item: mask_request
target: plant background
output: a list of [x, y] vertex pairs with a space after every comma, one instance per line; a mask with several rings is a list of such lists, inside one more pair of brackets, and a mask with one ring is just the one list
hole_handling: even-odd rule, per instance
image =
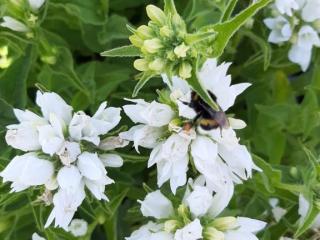
[[[317, 179], [317, 153], [319, 152], [320, 134], [319, 122], [320, 58], [319, 50], [314, 52], [313, 63], [307, 73], [301, 73], [298, 66], [291, 64], [287, 58], [288, 47], [284, 45], [280, 47], [267, 43], [268, 31], [261, 20], [270, 14], [267, 8], [254, 17], [254, 23], [240, 29], [230, 42], [219, 61], [233, 61], [230, 71], [234, 83], [243, 82], [252, 82], [252, 87], [239, 97], [231, 112], [248, 123], [248, 127], [240, 131], [241, 141], [249, 147], [256, 163], [264, 172], [255, 174], [252, 180], [238, 186], [228, 211], [234, 214], [265, 220], [269, 223], [267, 229], [260, 235], [260, 239], [274, 240], [285, 234], [289, 236], [296, 231], [304, 232], [305, 229], [298, 229], [298, 194], [302, 191], [311, 199], [317, 199], [317, 189], [314, 184]], [[109, 105], [122, 106], [125, 102], [123, 98], [131, 96], [135, 83], [134, 77], [137, 72], [132, 66], [133, 58], [104, 58], [99, 55], [102, 51], [127, 44], [129, 33], [125, 24], [138, 26], [147, 22], [145, 6], [151, 3], [162, 7], [163, 1], [136, 0], [48, 0], [39, 15], [39, 25], [35, 38], [29, 39], [21, 34], [0, 27], [0, 46], [9, 45], [9, 56], [14, 58], [13, 64], [7, 69], [0, 71], [0, 172], [13, 156], [19, 153], [6, 145], [4, 138], [6, 125], [16, 123], [12, 108], [31, 109], [36, 112], [34, 101], [37, 88], [57, 92], [77, 110], [84, 110], [89, 113], [94, 113], [101, 101], [107, 100]], [[89, 224], [89, 233], [81, 239], [110, 240], [123, 239], [143, 222], [136, 199], [143, 199], [148, 188], [156, 189], [156, 173], [154, 168], [147, 169], [148, 151], [143, 151], [139, 157], [130, 146], [121, 151], [126, 164], [120, 169], [109, 169], [110, 175], [116, 183], [106, 189], [111, 202], [98, 202], [88, 195], [82, 206], [77, 212], [76, 217], [85, 219]], [[10, 195], [9, 185], [0, 182], [0, 240], [30, 239], [34, 231], [49, 239], [75, 239], [73, 236], [59, 229], [50, 228], [45, 230], [43, 226], [51, 207], [47, 207], [35, 201], [43, 189], [32, 189]], [[176, 0], [177, 9], [187, 22], [190, 31], [210, 23], [216, 23], [228, 1], [219, 0]], [[156, 98], [156, 90], [164, 87], [161, 79], [153, 78], [140, 92], [139, 97], [151, 100]], [[281, 206], [289, 211], [279, 223], [274, 222], [268, 201], [271, 197], [279, 198]], [[0, 16], [6, 15], [8, 0], [0, 0]], [[246, 7], [250, 1], [239, 0], [235, 13]], [[57, 63], [49, 64], [42, 60], [47, 56], [54, 56]], [[124, 117], [120, 126], [130, 126], [130, 121]], [[309, 239], [310, 233], [306, 232], [301, 239]]]

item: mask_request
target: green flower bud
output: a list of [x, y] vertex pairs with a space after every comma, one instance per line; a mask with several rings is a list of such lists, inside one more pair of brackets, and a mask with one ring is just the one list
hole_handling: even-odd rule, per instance
[[140, 71], [148, 71], [149, 69], [148, 64], [149, 64], [147, 60], [143, 59], [138, 59], [134, 61], [134, 68], [135, 68]]
[[179, 76], [183, 79], [187, 79], [191, 77], [192, 67], [189, 63], [185, 62], [184, 62], [180, 65], [179, 70]]
[[186, 26], [184, 21], [181, 17], [180, 15], [176, 14], [174, 14], [172, 18], [172, 22], [175, 27], [179, 30], [179, 33], [182, 33], [186, 31]]
[[319, 20], [314, 21], [313, 25], [315, 29], [319, 32], [320, 30], [320, 19], [317, 19]]
[[166, 54], [168, 59], [172, 61], [175, 61], [176, 60], [176, 56], [174, 52], [175, 51], [167, 51], [167, 53]]
[[223, 232], [219, 231], [213, 227], [209, 227], [205, 229], [204, 234], [205, 238], [209, 240], [223, 240], [225, 239], [224, 234]]
[[160, 34], [162, 37], [166, 37], [168, 38], [172, 36], [173, 34], [173, 32], [168, 26], [164, 26], [160, 28]]
[[175, 47], [174, 51], [175, 55], [179, 58], [183, 58], [186, 57], [187, 53], [187, 52], [190, 48], [190, 47], [186, 45], [183, 42], [182, 44], [176, 47]]
[[157, 38], [152, 38], [154, 39], [146, 40], [144, 41], [143, 46], [147, 52], [151, 53], [155, 53], [158, 52], [159, 49], [163, 48], [163, 46], [161, 40]]
[[5, 69], [9, 67], [12, 63], [12, 58], [3, 57], [1, 58], [0, 59], [0, 69]]
[[137, 30], [137, 34], [143, 39], [149, 39], [153, 37], [154, 36], [153, 31], [151, 28], [145, 25], [141, 25]]
[[190, 215], [189, 209], [183, 204], [181, 204], [178, 208], [178, 213], [179, 217], [181, 217], [183, 221], [184, 224], [186, 224], [190, 223], [189, 215]]
[[8, 55], [9, 49], [8, 51], [8, 46], [4, 46], [0, 48], [0, 56], [2, 57], [6, 57]]
[[161, 26], [165, 25], [166, 21], [166, 17], [164, 12], [159, 8], [153, 5], [149, 5], [146, 7], [146, 11], [148, 16], [152, 21]]
[[233, 229], [237, 227], [237, 219], [234, 217], [222, 217], [214, 220], [210, 225], [217, 229], [221, 231], [225, 231]]
[[154, 71], [160, 72], [164, 67], [165, 66], [165, 62], [162, 59], [158, 58], [156, 59], [150, 63], [149, 63], [148, 67], [150, 67], [148, 68]]
[[180, 224], [179, 223], [177, 220], [169, 220], [165, 222], [164, 225], [164, 231], [168, 233], [172, 233], [173, 232], [177, 229], [178, 229]]
[[135, 46], [139, 48], [143, 46], [143, 41], [139, 36], [135, 35], [131, 35], [129, 38], [130, 42]]
[[54, 65], [55, 64], [57, 59], [56, 58], [55, 56], [42, 56], [41, 58], [41, 62], [42, 61], [50, 65]]

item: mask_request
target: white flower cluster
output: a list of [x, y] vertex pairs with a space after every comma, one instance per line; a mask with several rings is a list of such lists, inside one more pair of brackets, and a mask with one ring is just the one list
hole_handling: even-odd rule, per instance
[[[47, 194], [54, 190], [53, 201], [54, 207], [46, 224], [47, 228], [55, 218], [55, 225], [68, 230], [68, 226], [75, 212], [85, 198], [85, 185], [97, 200], [109, 200], [104, 192], [105, 186], [114, 182], [108, 177], [105, 167], [120, 167], [123, 162], [122, 158], [116, 154], [106, 153], [105, 151], [125, 146], [125, 142], [114, 136], [108, 137], [101, 141], [101, 136], [105, 135], [119, 123], [121, 108], [106, 107], [106, 102], [102, 103], [92, 118], [81, 111], [73, 113], [73, 109], [58, 95], [54, 93], [42, 93], [38, 90], [36, 101], [41, 110], [42, 117], [28, 110], [23, 111], [18, 109], [13, 110], [20, 123], [7, 126], [6, 142], [14, 148], [27, 152], [23, 155], [14, 157], [7, 166], [0, 174], [4, 182], [11, 182], [12, 193], [22, 191], [32, 186], [44, 185]], [[50, 198], [42, 197], [49, 202]]]
[[171, 201], [158, 190], [147, 195], [145, 199], [141, 202], [141, 211], [144, 216], [154, 218], [155, 222], [150, 222], [132, 233], [131, 237], [125, 238], [128, 240], [154, 240], [158, 239], [165, 240], [196, 240], [200, 239], [209, 240], [235, 240], [249, 240], [247, 239], [257, 240], [255, 233], [261, 230], [265, 227], [266, 223], [253, 219], [241, 217], [218, 217], [228, 204], [230, 199], [230, 193], [224, 189], [215, 193], [211, 190], [210, 186], [206, 185], [204, 176], [201, 176], [194, 181], [190, 180], [183, 201], [176, 211]]
[[312, 56], [312, 51], [313, 47], [320, 47], [320, 0], [276, 0], [273, 9], [273, 13], [274, 17], [265, 19], [264, 21], [266, 25], [271, 31], [268, 41], [272, 43], [278, 44], [290, 41], [292, 46], [289, 52], [289, 60], [300, 65], [302, 70], [306, 71], [310, 64]]
[[[134, 103], [123, 107], [125, 112], [133, 122], [139, 124], [120, 134], [122, 138], [133, 142], [137, 152], [139, 146], [152, 149], [148, 163], [149, 167], [157, 165], [159, 188], [169, 179], [172, 192], [175, 193], [177, 188], [186, 184], [187, 180], [187, 173], [189, 166], [194, 166], [197, 171], [205, 176], [207, 180], [217, 189], [222, 186], [233, 190], [233, 183], [239, 183], [251, 177], [253, 169], [260, 170], [254, 163], [246, 147], [240, 144], [234, 130], [243, 128], [247, 125], [243, 121], [232, 118], [225, 119], [229, 124], [224, 128], [218, 128], [206, 129], [194, 123], [198, 113], [192, 102], [192, 91], [187, 82], [177, 77], [173, 77], [171, 82], [167, 77], [163, 76], [164, 81], [170, 86], [170, 96], [165, 103], [154, 102], [148, 103], [141, 99], [129, 100]], [[246, 83], [231, 85], [231, 78], [227, 71], [230, 64], [224, 63], [218, 67], [216, 59], [209, 59], [205, 63], [198, 75], [200, 82], [209, 92], [215, 96], [218, 104], [221, 108], [221, 113], [229, 109], [235, 103], [235, 98], [251, 85]], [[206, 105], [203, 101], [199, 105]]]

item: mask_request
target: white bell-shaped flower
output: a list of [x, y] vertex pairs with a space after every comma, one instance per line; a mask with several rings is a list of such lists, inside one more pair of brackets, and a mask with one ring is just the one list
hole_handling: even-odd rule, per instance
[[174, 239], [175, 240], [196, 240], [201, 239], [203, 238], [202, 233], [203, 228], [198, 218], [197, 218], [181, 229], [179, 229], [175, 232]]
[[67, 231], [68, 231], [68, 227], [77, 209], [81, 204], [83, 201], [85, 197], [84, 187], [83, 184], [80, 184], [79, 187], [72, 192], [63, 189], [59, 189], [59, 191], [54, 195], [53, 200], [54, 207], [49, 216], [45, 225], [45, 228], [49, 227], [49, 226], [55, 219], [55, 227], [60, 227]]
[[299, 4], [295, 1], [297, 0], [276, 0], [275, 3], [275, 5], [280, 13], [283, 14], [285, 14], [291, 17], [293, 15], [293, 11], [298, 10], [299, 8]]
[[127, 100], [132, 102], [136, 104], [132, 104], [123, 106], [123, 108], [126, 114], [134, 123], [142, 123], [152, 127], [161, 127], [167, 125], [174, 117], [174, 112], [168, 105], [159, 103], [155, 101], [148, 103], [141, 99], [137, 99], [131, 100], [127, 99]]
[[307, 0], [302, 10], [302, 17], [304, 21], [309, 22], [313, 22], [319, 19], [320, 19], [320, 1], [318, 0]]
[[212, 205], [213, 197], [212, 191], [210, 191], [207, 187], [201, 186], [195, 186], [193, 190], [185, 199], [186, 204], [189, 208], [194, 217], [200, 217], [206, 214], [211, 206]]
[[150, 193], [149, 192], [143, 201], [139, 201], [141, 205], [141, 211], [144, 217], [153, 217], [157, 219], [164, 219], [170, 217], [174, 212], [173, 207], [171, 201], [160, 192], [160, 190], [157, 190], [157, 191]]
[[88, 229], [88, 224], [85, 220], [79, 219], [73, 219], [71, 222], [68, 230], [76, 237], [81, 237], [85, 235], [87, 233]]
[[272, 43], [280, 43], [289, 41], [292, 35], [292, 31], [291, 26], [288, 20], [282, 16], [278, 16], [275, 18], [268, 18], [264, 20], [265, 25], [271, 30], [271, 32], [269, 36], [268, 41]]
[[8, 130], [5, 137], [7, 144], [14, 148], [19, 149], [23, 151], [33, 151], [40, 150], [41, 146], [39, 142], [39, 138], [38, 127], [48, 124], [46, 120], [33, 113], [28, 110], [23, 111], [18, 109], [14, 109], [14, 113], [16, 117], [20, 123], [7, 126]]
[[116, 108], [112, 107], [107, 108], [107, 103], [103, 102], [100, 106], [97, 111], [92, 118], [93, 124], [96, 129], [97, 129], [98, 135], [103, 135], [107, 133], [116, 126], [120, 122], [121, 118], [120, 114], [121, 110], [120, 108]]
[[3, 22], [0, 23], [0, 26], [11, 29], [11, 30], [19, 32], [28, 32], [30, 29], [23, 23], [9, 16], [4, 16], [3, 18]]
[[[310, 204], [305, 197], [301, 194], [299, 196], [299, 208], [298, 212], [301, 217], [300, 220], [300, 222], [304, 220], [305, 216], [306, 217], [310, 207]], [[312, 229], [316, 230], [316, 231], [320, 229], [320, 215], [319, 213], [311, 227]]]
[[32, 9], [32, 10], [36, 11], [41, 8], [45, 1], [46, 0], [28, 0], [29, 4]]
[[34, 153], [28, 153], [21, 156], [14, 157], [6, 167], [0, 174], [3, 179], [3, 182], [12, 182], [11, 187], [13, 192], [18, 192], [26, 189], [31, 186], [35, 186], [42, 185], [46, 184], [52, 177], [54, 173], [54, 167], [52, 163], [47, 160], [41, 159]]
[[[129, 240], [150, 240], [153, 234], [158, 233], [156, 232], [161, 232], [162, 228], [163, 228], [163, 224], [157, 224], [151, 221], [146, 224], [142, 226], [137, 230], [132, 233], [130, 237], [127, 237], [124, 239]], [[168, 239], [164, 238], [160, 240], [166, 240]]]
[[51, 92], [47, 92], [43, 93], [40, 91], [37, 92], [36, 102], [37, 104], [41, 109], [43, 115], [48, 121], [53, 113], [58, 119], [63, 121], [65, 124], [69, 124], [71, 120], [72, 116], [72, 111], [73, 111], [72, 107], [67, 104], [58, 94]]
[[104, 200], [108, 200], [107, 196], [104, 194], [105, 188], [105, 186], [113, 183], [114, 181], [107, 176], [107, 172], [102, 162], [99, 158], [97, 154], [90, 153], [88, 152], [83, 152], [78, 158], [78, 160], [77, 165], [82, 175], [82, 176], [86, 178], [84, 180], [85, 184], [94, 196], [99, 200], [104, 199]]

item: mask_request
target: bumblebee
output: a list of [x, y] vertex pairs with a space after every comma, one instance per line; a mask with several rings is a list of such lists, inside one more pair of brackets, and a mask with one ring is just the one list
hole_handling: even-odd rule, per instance
[[[186, 104], [193, 109], [194, 109], [197, 114], [194, 120], [193, 119], [193, 123], [197, 123], [205, 130], [210, 130], [219, 128], [222, 130], [223, 128], [227, 128], [229, 127], [229, 123], [227, 118], [223, 110], [220, 107], [220, 111], [217, 111], [211, 108], [197, 93], [193, 91], [191, 94], [191, 102], [189, 103], [184, 103]], [[216, 97], [211, 93], [209, 93], [212, 98], [216, 101]], [[186, 123], [189, 125], [192, 123]]]

